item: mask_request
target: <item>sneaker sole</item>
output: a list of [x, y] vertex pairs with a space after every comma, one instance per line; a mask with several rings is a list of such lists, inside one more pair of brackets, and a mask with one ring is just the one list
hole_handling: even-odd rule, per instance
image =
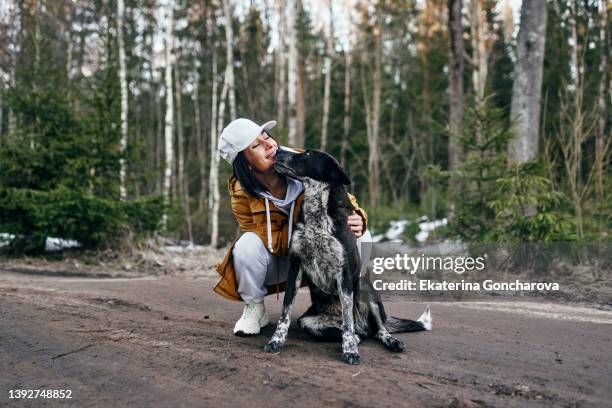
[[[254, 336], [260, 333], [260, 330], [256, 332], [250, 333], [245, 332], [241, 330], [238, 331], [233, 334], [239, 337], [247, 337]], [[265, 314], [262, 319], [259, 323], [260, 325], [260, 329], [268, 325], [269, 324], [269, 320]]]
[[254, 336], [258, 334], [259, 334], [259, 332], [253, 333], [246, 333], [241, 330], [236, 332], [233, 334], [239, 337], [249, 337]]

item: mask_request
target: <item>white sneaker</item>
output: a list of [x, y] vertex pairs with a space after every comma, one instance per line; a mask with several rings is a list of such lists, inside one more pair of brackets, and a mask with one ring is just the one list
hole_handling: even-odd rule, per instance
[[245, 305], [241, 318], [236, 322], [233, 333], [238, 336], [244, 336], [255, 335], [259, 333], [261, 328], [266, 326], [269, 322], [267, 315], [266, 315], [264, 303], [253, 303]]

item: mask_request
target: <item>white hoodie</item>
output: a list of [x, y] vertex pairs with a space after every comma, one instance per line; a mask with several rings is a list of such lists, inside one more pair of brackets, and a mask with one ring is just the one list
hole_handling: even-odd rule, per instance
[[288, 236], [288, 247], [292, 236], [293, 221], [295, 202], [297, 198], [304, 189], [303, 184], [300, 180], [286, 177], [287, 183], [287, 191], [285, 197], [282, 199], [277, 198], [268, 192], [261, 192], [260, 194], [265, 200], [268, 246], [269, 251], [272, 252], [272, 240], [269, 201], [271, 201], [281, 211], [289, 215]]

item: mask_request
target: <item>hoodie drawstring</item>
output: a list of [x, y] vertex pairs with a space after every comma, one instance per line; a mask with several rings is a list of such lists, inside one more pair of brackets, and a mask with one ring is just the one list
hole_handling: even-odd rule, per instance
[[294, 200], [291, 204], [289, 216], [288, 235], [288, 242], [287, 247], [289, 248], [291, 240], [293, 225], [293, 218], [295, 203], [295, 201]]
[[271, 253], [273, 252], [272, 246], [272, 242], [271, 223], [270, 216], [269, 203], [268, 198], [265, 198], [266, 222], [267, 220], [267, 244], [268, 248]]
[[[268, 249], [272, 255], [273, 253], [272, 243], [271, 222], [270, 217], [269, 202], [268, 198], [265, 198], [266, 219], [267, 223], [267, 242]], [[280, 290], [279, 285], [280, 276], [279, 278], [278, 263], [275, 267], [277, 274], [277, 280], [276, 291], [277, 301], [279, 298], [279, 294]], [[276, 260], [273, 256], [273, 262], [276, 262]]]
[[[272, 242], [271, 224], [270, 215], [269, 203], [268, 198], [265, 198], [265, 204], [267, 227], [267, 246], [270, 253], [273, 253]], [[289, 215], [288, 236], [288, 241], [287, 248], [290, 245], [293, 227], [293, 220], [295, 204], [295, 200], [291, 204]], [[277, 264], [276, 266], [277, 276], [277, 281], [276, 290], [277, 300], [279, 299], [280, 285], [280, 272]]]

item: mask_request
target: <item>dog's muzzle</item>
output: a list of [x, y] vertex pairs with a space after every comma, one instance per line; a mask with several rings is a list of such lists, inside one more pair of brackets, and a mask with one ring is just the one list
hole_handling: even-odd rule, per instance
[[277, 173], [296, 178], [297, 176], [294, 170], [285, 164], [281, 162], [276, 161], [278, 162], [274, 165], [274, 169]]

